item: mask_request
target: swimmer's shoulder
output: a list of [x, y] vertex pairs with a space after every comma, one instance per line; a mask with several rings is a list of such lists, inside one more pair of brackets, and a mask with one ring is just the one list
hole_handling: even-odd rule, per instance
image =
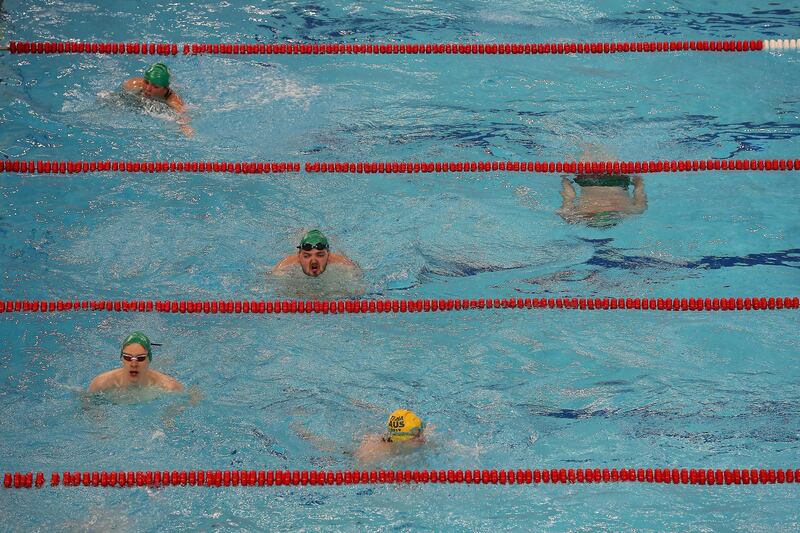
[[184, 389], [183, 385], [176, 379], [163, 373], [153, 370], [149, 370], [154, 373], [157, 379], [158, 386], [168, 391], [173, 392], [182, 392]]
[[299, 263], [298, 255], [294, 254], [286, 257], [273, 267], [273, 272], [278, 272], [276, 271], [284, 270], [294, 265], [300, 264]]
[[110, 388], [117, 386], [118, 382], [117, 377], [119, 373], [120, 369], [113, 369], [96, 376], [90, 383], [88, 389], [89, 393], [97, 392], [101, 392]]
[[185, 107], [184, 102], [178, 93], [174, 91], [170, 91], [169, 95], [166, 100], [167, 104], [173, 108], [179, 111], [183, 111]]
[[123, 82], [122, 87], [127, 92], [134, 92], [142, 90], [144, 81], [144, 78], [140, 77], [134, 77], [130, 78]]
[[353, 261], [347, 257], [341, 254], [331, 253], [329, 259], [329, 263], [342, 265], [355, 268], [359, 268], [357, 264]]

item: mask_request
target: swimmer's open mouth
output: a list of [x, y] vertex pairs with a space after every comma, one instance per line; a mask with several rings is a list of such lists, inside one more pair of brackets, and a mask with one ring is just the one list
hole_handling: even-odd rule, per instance
[[130, 370], [129, 373], [130, 376], [133, 377], [138, 377], [139, 373], [138, 371], [134, 370]]

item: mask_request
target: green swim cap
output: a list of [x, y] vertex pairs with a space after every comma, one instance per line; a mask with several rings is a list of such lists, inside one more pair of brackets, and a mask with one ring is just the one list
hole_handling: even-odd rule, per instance
[[170, 71], [164, 63], [155, 63], [146, 69], [144, 73], [144, 79], [149, 83], [158, 87], [168, 87], [170, 80]]
[[124, 348], [132, 344], [139, 344], [147, 350], [148, 360], [151, 361], [152, 359], [151, 343], [149, 339], [143, 332], [139, 331], [134, 331], [123, 341], [122, 346], [121, 352], [124, 351]]
[[320, 244], [327, 248], [328, 246], [328, 240], [320, 230], [314, 229], [307, 232], [300, 242], [299, 248], [303, 247], [303, 245], [308, 244], [313, 246]]

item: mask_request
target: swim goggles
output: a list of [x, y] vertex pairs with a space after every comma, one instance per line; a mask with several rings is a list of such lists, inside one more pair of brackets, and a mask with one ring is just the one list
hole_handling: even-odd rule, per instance
[[311, 251], [312, 249], [321, 250], [328, 250], [328, 245], [324, 243], [320, 242], [312, 245], [311, 243], [304, 243], [296, 247], [304, 251]]
[[133, 361], [142, 362], [149, 357], [148, 356], [147, 354], [137, 355], [127, 354], [123, 352], [120, 357], [125, 360], [130, 362]]
[[392, 437], [396, 437], [407, 436], [416, 437], [420, 436], [423, 432], [425, 428], [425, 422], [423, 421], [419, 427], [416, 427], [409, 431], [404, 432], [396, 431], [390, 431], [387, 437], [385, 437], [385, 442], [392, 442]]

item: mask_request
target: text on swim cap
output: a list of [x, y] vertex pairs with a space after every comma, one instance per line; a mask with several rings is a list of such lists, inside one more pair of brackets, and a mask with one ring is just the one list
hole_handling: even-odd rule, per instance
[[404, 420], [403, 416], [391, 416], [388, 423], [388, 427], [393, 430], [402, 429], [405, 427]]

